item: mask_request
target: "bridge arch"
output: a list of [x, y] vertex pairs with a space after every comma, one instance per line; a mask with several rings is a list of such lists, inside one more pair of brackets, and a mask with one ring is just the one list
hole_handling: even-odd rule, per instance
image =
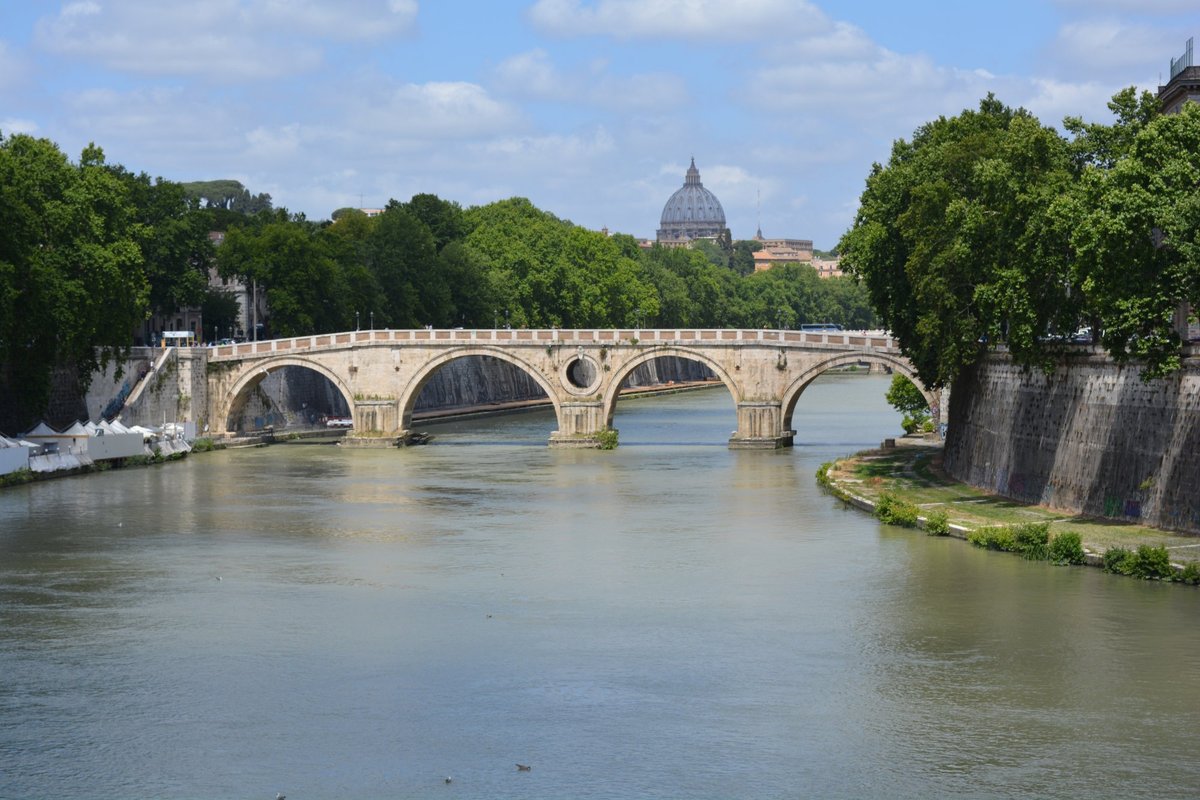
[[230, 418], [249, 399], [249, 391], [270, 374], [286, 367], [298, 367], [311, 370], [328, 379], [343, 397], [353, 418], [355, 405], [353, 393], [342, 377], [318, 361], [296, 356], [281, 356], [261, 361], [256, 361], [240, 376], [222, 398], [219, 408], [216, 421], [230, 431]]
[[409, 381], [403, 390], [400, 399], [400, 425], [403, 430], [411, 429], [413, 412], [421, 392], [437, 370], [453, 361], [474, 356], [491, 357], [509, 364], [521, 370], [534, 380], [546, 394], [554, 409], [557, 421], [561, 424], [560, 393], [545, 374], [534, 365], [501, 348], [475, 345], [468, 345], [454, 348], [432, 359], [421, 367]]
[[723, 366], [706, 353], [686, 347], [668, 345], [653, 348], [632, 358], [624, 363], [615, 371], [606, 388], [603, 398], [603, 411], [606, 428], [612, 427], [621, 386], [633, 371], [644, 364], [663, 357], [677, 357], [699, 362], [712, 371], [722, 382], [731, 395], [735, 405], [741, 401], [742, 397], [739, 384], [733, 379]]
[[871, 352], [845, 352], [810, 365], [786, 387], [783, 397], [783, 426], [785, 430], [792, 430], [792, 421], [795, 408], [804, 390], [818, 377], [832, 368], [865, 362], [879, 364], [903, 375], [913, 382], [925, 399], [931, 410], [937, 407], [938, 394], [927, 390], [913, 369], [911, 363], [903, 357]]

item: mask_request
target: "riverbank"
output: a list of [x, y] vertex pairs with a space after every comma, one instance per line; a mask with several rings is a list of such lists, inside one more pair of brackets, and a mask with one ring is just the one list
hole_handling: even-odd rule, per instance
[[1119, 548], [1135, 552], [1141, 547], [1164, 548], [1173, 564], [1179, 567], [1200, 562], [1200, 538], [1123, 522], [1082, 516], [1043, 506], [1026, 504], [1000, 497], [958, 482], [946, 475], [941, 469], [942, 447], [922, 439], [899, 439], [896, 446], [866, 451], [833, 462], [822, 468], [824, 484], [836, 497], [873, 514], [885, 494], [917, 506], [921, 528], [930, 517], [945, 514], [951, 536], [967, 539], [970, 532], [989, 527], [1045, 523], [1052, 538], [1066, 532], [1080, 536], [1087, 565], [1104, 567], [1104, 553]]

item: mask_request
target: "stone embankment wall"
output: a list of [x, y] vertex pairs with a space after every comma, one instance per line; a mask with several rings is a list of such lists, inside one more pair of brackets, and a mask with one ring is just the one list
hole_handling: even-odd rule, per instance
[[992, 354], [956, 383], [951, 394], [950, 424], [945, 449], [945, 468], [954, 478], [1010, 498], [1084, 514], [1131, 521], [1169, 529], [1200, 533], [1200, 354], [1191, 354], [1179, 375], [1146, 383], [1140, 379], [1137, 366], [1119, 366], [1099, 352], [1075, 356], [1048, 375], [1014, 366], [1004, 354]]

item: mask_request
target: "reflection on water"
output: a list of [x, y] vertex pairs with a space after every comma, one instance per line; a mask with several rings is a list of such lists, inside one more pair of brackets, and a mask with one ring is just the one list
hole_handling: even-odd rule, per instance
[[200, 455], [178, 464], [54, 481], [0, 494], [0, 797], [274, 797], [427, 796], [435, 791], [462, 797], [1154, 797], [1195, 795], [1200, 715], [1200, 638], [1195, 631], [1197, 592], [1037, 564], [883, 526], [821, 494], [812, 481], [818, 463], [893, 435], [898, 419], [882, 400], [887, 378], [858, 376], [816, 382], [796, 409], [797, 449], [770, 453], [729, 451], [734, 405], [723, 389], [620, 403], [621, 447], [611, 453], [549, 450], [552, 414], [533, 413], [435, 426], [433, 445], [399, 452], [298, 445]]

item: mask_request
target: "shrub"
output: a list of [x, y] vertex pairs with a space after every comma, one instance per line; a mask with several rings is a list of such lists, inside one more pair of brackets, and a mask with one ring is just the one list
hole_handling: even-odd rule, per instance
[[1076, 565], [1083, 564], [1085, 560], [1080, 534], [1073, 532], [1065, 532], [1057, 535], [1050, 541], [1048, 550], [1049, 560], [1061, 565]]
[[820, 486], [829, 487], [832, 482], [829, 476], [830, 470], [834, 467], [836, 462], [824, 462], [818, 469], [816, 475], [817, 481]]
[[1103, 571], [1118, 574], [1131, 574], [1132, 562], [1134, 555], [1130, 550], [1120, 547], [1111, 547], [1103, 554]]
[[599, 432], [596, 437], [599, 443], [598, 447], [602, 450], [613, 450], [617, 448], [619, 435], [617, 430], [611, 428]]
[[948, 514], [944, 509], [938, 509], [928, 514], [925, 527], [927, 534], [935, 536], [944, 536], [948, 535], [950, 530]]
[[206, 437], [194, 439], [192, 446], [192, 452], [199, 453], [213, 451], [215, 447], [213, 439]]
[[1028, 523], [1015, 526], [1012, 530], [1014, 550], [1030, 560], [1048, 560], [1049, 523]]
[[1177, 581], [1190, 585], [1196, 585], [1200, 584], [1200, 563], [1196, 562], [1188, 562], [1176, 576]]
[[991, 550], [1002, 551], [1012, 551], [1016, 550], [1012, 528], [1004, 526], [988, 527], [973, 530], [968, 535], [968, 541], [974, 545]]
[[880, 497], [876, 505], [875, 514], [878, 519], [885, 523], [905, 527], [916, 527], [918, 523], [918, 508], [913, 504], [905, 501], [886, 491]]
[[1172, 580], [1175, 576], [1175, 570], [1170, 566], [1169, 555], [1165, 547], [1159, 546], [1140, 545], [1133, 556], [1133, 562], [1130, 573], [1132, 576], [1144, 579], [1163, 580]]
[[7, 474], [0, 476], [0, 487], [5, 487], [18, 485], [30, 482], [34, 479], [34, 474], [29, 468], [20, 468]]

